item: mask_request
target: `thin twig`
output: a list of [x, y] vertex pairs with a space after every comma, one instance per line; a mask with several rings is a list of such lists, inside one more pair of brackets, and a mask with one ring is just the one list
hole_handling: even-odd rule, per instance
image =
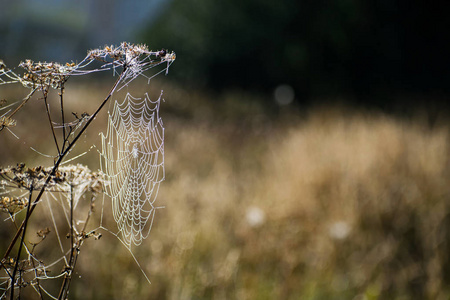
[[62, 121], [62, 132], [63, 138], [62, 151], [64, 151], [64, 148], [67, 141], [67, 138], [65, 132], [65, 121], [64, 112], [63, 101], [64, 85], [61, 85], [59, 96], [60, 96], [61, 115]]
[[56, 136], [54, 128], [50, 114], [50, 110], [49, 106], [47, 102], [48, 92], [48, 90], [46, 90], [42, 93], [44, 93], [44, 98], [45, 108], [47, 115], [54, 140], [58, 152], [58, 156], [62, 155], [61, 154], [61, 153]]
[[33, 88], [35, 89], [32, 89], [28, 95], [24, 98], [22, 103], [7, 117], [10, 118], [22, 108], [35, 92], [37, 89], [38, 88]]
[[[35, 261], [33, 258], [33, 254], [35, 247], [38, 244], [33, 244], [31, 251], [25, 243], [23, 244], [30, 258], [31, 256], [31, 259], [30, 260], [34, 270], [36, 281], [37, 286], [38, 290], [38, 294], [40, 295], [40, 299], [43, 299], [42, 290], [41, 292], [42, 286], [41, 288], [40, 282], [37, 275], [37, 271], [35, 263]], [[18, 227], [16, 222], [14, 221], [13, 223], [16, 229], [17, 231], [18, 229]]]
[[[7, 117], [9, 119], [22, 108], [35, 92], [37, 89], [38, 88], [33, 88], [30, 93], [24, 98], [22, 103]], [[4, 129], [6, 127], [5, 125], [1, 125], [0, 127], [0, 131]]]
[[11, 295], [10, 299], [14, 299], [14, 293], [15, 277], [18, 267], [20, 261], [20, 257], [25, 237], [27, 227], [31, 212], [31, 203], [32, 199], [33, 185], [31, 185], [29, 195], [29, 199], [27, 207], [27, 211], [25, 219], [22, 224], [24, 224], [22, 237], [19, 246], [17, 257], [15, 263], [14, 269], [12, 275]]
[[[90, 124], [95, 118], [110, 98], [116, 89], [118, 85], [122, 80], [126, 71], [126, 67], [124, 67], [123, 71], [111, 89], [109, 93], [95, 112], [82, 128], [76, 137], [70, 142], [68, 146], [65, 150], [58, 158], [51, 172], [47, 178], [40, 191], [38, 195], [32, 204], [30, 211], [30, 216], [32, 213], [37, 203], [39, 202], [51, 179], [55, 174], [59, 166], [65, 157]], [[25, 225], [25, 220], [21, 225], [13, 238], [4, 255], [3, 258], [4, 259], [8, 256], [17, 241], [18, 238]]]
[[69, 262], [66, 266], [64, 279], [59, 292], [58, 299], [65, 299], [65, 297], [69, 289], [70, 282], [72, 278], [72, 274], [74, 267], [74, 257], [76, 248], [74, 244], [74, 233], [73, 210], [73, 185], [70, 185], [70, 230], [71, 248]]
[[91, 215], [93, 211], [94, 204], [93, 203], [95, 199], [95, 196], [91, 195], [91, 201], [90, 208], [88, 212], [88, 214], [85, 221], [81, 232], [86, 232], [87, 225], [90, 219]]
[[34, 257], [31, 257], [31, 261], [35, 275], [37, 288], [38, 289], [38, 293], [40, 297], [40, 299], [44, 299], [42, 293], [41, 288], [42, 290], [41, 284], [40, 286], [40, 281], [38, 277], [37, 271], [34, 259], [32, 258]]
[[[41, 292], [42, 286], [41, 288], [40, 282], [38, 278], [37, 273], [35, 262], [32, 255], [36, 244], [34, 244], [32, 249], [30, 250], [26, 244], [23, 244], [29, 255], [30, 257], [31, 255], [31, 263], [33, 267], [36, 279], [36, 283], [38, 290], [39, 296], [40, 294], [40, 299], [43, 299], [42, 290]], [[0, 261], [1, 267], [2, 265], [8, 275], [11, 279], [13, 278], [12, 275], [4, 265], [2, 261]], [[13, 218], [13, 216], [10, 212], [10, 218], [16, 229], [17, 231], [19, 228], [17, 224]]]
[[0, 265], [4, 268], [8, 276], [12, 279], [12, 273], [11, 275], [7, 268], [4, 264], [4, 262], [2, 261], [0, 261]]

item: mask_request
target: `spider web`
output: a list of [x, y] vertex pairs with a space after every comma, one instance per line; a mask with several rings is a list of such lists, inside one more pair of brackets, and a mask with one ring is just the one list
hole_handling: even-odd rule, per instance
[[122, 103], [115, 102], [112, 112], [109, 114], [107, 131], [106, 135], [101, 134], [102, 140], [102, 150], [100, 154], [101, 169], [105, 177], [105, 192], [112, 200], [113, 215], [125, 243], [129, 246], [133, 243], [135, 245], [140, 245], [143, 239], [147, 238], [150, 232], [157, 207], [154, 205], [158, 193], [159, 187], [165, 176], [164, 165], [164, 129], [162, 121], [159, 115], [159, 109], [162, 92], [157, 101], [152, 101], [146, 93], [144, 98], [135, 98], [127, 93]]
[[[36, 212], [23, 241], [23, 255], [15, 262], [15, 256], [8, 256], [1, 261], [0, 276], [0, 299], [5, 298], [12, 287], [25, 295], [30, 290], [41, 298], [59, 299], [60, 281], [67, 277], [72, 278], [75, 270], [68, 267], [73, 266], [74, 248], [77, 252], [86, 239], [99, 239], [102, 232], [109, 232], [125, 246], [148, 282], [150, 281], [131, 250], [131, 244], [138, 245], [149, 235], [157, 207], [155, 203], [160, 184], [164, 179], [164, 128], [159, 113], [160, 102], [162, 98], [162, 93], [155, 102], [146, 94], [141, 98], [135, 98], [128, 92], [122, 102], [115, 101], [108, 118], [108, 126], [105, 135], [101, 135], [102, 147], [100, 154], [101, 173], [93, 172], [83, 165], [65, 165], [78, 157], [65, 160], [58, 169], [57, 174], [53, 176], [42, 197], [36, 205]], [[9, 102], [0, 101], [0, 127], [10, 130], [15, 124], [15, 114], [29, 99], [35, 90], [59, 89], [71, 75], [86, 75], [107, 70], [120, 77], [110, 93], [115, 96], [117, 92], [139, 77], [146, 79], [148, 84], [156, 75], [166, 72], [175, 59], [175, 54], [162, 51], [149, 51], [145, 45], [134, 45], [123, 42], [117, 47], [107, 46], [89, 51], [87, 56], [81, 62], [64, 64], [26, 61], [18, 65], [26, 71], [23, 75], [9, 69], [0, 60], [0, 85], [18, 83], [31, 90], [27, 97]], [[9, 225], [10, 231], [15, 232], [24, 216], [27, 205], [43, 186], [45, 179], [49, 177], [52, 167], [26, 168], [18, 165], [17, 167], [0, 168], [0, 214], [2, 224], [0, 230], [6, 231]], [[114, 232], [103, 225], [105, 202], [101, 206], [101, 215], [97, 215], [94, 208], [99, 194], [110, 196], [113, 215], [119, 230]], [[74, 133], [93, 116], [86, 115], [74, 121], [53, 122], [54, 130], [74, 129]], [[17, 268], [17, 276], [12, 275]]]

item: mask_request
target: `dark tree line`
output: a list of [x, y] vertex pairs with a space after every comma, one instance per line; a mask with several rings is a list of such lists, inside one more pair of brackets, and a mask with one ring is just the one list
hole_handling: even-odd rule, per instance
[[232, 87], [236, 87], [266, 92], [271, 91], [279, 84], [287, 83], [294, 87], [299, 102], [314, 97], [325, 97], [341, 95], [364, 99], [398, 93], [448, 94], [450, 90], [450, 34], [449, 1], [391, 0], [306, 0], [286, 0], [282, 1], [264, 0], [228, 0], [224, 1], [194, 0], [174, 0], [165, 12], [143, 34], [149, 45], [164, 46], [176, 50], [178, 56], [175, 77], [186, 84], [210, 88], [218, 91]]

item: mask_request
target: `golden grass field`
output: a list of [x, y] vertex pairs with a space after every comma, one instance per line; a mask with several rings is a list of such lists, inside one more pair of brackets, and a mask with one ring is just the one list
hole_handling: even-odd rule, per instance
[[[161, 112], [165, 127], [166, 180], [162, 183], [157, 202], [166, 207], [157, 213], [150, 237], [132, 250], [153, 284], [148, 284], [131, 257], [121, 244], [106, 233], [99, 241], [87, 240], [81, 251], [77, 269], [78, 278], [71, 284], [70, 299], [76, 299], [329, 299], [448, 299], [450, 295], [450, 158], [449, 123], [444, 120], [431, 126], [425, 121], [426, 114], [417, 117], [401, 118], [381, 112], [338, 106], [270, 112], [256, 97], [233, 91], [217, 99], [209, 99], [208, 95], [181, 88], [166, 87]], [[88, 110], [96, 106], [88, 97], [103, 95], [90, 87], [66, 92], [81, 101], [74, 106], [86, 105]], [[104, 114], [79, 145], [82, 149], [93, 143], [99, 145], [98, 132], [104, 130], [106, 121]], [[9, 161], [23, 154], [12, 151], [19, 145], [9, 136], [1, 150], [2, 161]], [[95, 148], [79, 160], [94, 169], [98, 168], [98, 157]], [[26, 134], [18, 125], [17, 133]], [[35, 124], [36, 120], [27, 120], [26, 124]], [[31, 141], [40, 138], [30, 135]]]

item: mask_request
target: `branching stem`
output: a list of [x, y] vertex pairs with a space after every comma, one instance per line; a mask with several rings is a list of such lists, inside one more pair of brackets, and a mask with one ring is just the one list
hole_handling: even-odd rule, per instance
[[[89, 119], [74, 139], [70, 142], [65, 150], [59, 156], [51, 172], [47, 178], [40, 191], [38, 195], [34, 201], [31, 206], [29, 204], [29, 212], [28, 217], [32, 214], [36, 205], [39, 201], [51, 180], [51, 179], [55, 174], [59, 166], [65, 157], [70, 151], [72, 147], [76, 144], [77, 140], [79, 139], [90, 124], [96, 117], [101, 110], [105, 105], [110, 98], [120, 82], [121, 82], [126, 71], [126, 65], [121, 74], [111, 89], [107, 96], [100, 105], [95, 112]], [[10, 253], [12, 249], [16, 243], [22, 231], [26, 225], [27, 218], [22, 223], [12, 240], [3, 257], [4, 260]], [[0, 266], [0, 270], [3, 268]]]

